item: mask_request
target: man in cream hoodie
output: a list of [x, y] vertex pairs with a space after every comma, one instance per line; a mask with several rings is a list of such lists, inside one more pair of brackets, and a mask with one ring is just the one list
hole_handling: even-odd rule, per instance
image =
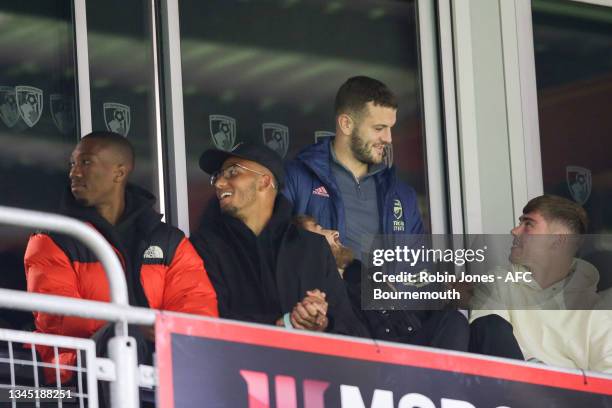
[[[511, 267], [494, 271], [496, 275], [519, 272], [522, 278], [508, 284], [498, 278], [493, 284], [481, 284], [475, 288], [472, 300], [473, 310], [470, 317], [473, 329], [473, 337], [477, 344], [472, 350], [488, 354], [505, 355], [494, 351], [495, 347], [515, 340], [526, 361], [542, 362], [547, 365], [603, 372], [612, 372], [612, 310], [593, 310], [600, 300], [596, 290], [599, 274], [593, 265], [575, 257], [581, 241], [580, 235], [586, 232], [588, 220], [585, 211], [572, 201], [557, 196], [545, 195], [533, 199], [525, 206], [518, 225], [512, 230], [513, 240], [510, 256]], [[508, 340], [508, 331], [500, 341], [499, 316], [510, 324], [515, 338]], [[487, 350], [478, 350], [478, 345], [486, 345]]]

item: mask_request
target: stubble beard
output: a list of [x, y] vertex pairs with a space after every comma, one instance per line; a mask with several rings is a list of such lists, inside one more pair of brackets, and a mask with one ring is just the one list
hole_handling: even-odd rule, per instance
[[363, 139], [360, 134], [356, 127], [351, 134], [350, 146], [353, 156], [362, 163], [370, 165], [376, 165], [381, 163], [384, 159], [384, 153], [378, 161], [374, 156], [372, 152], [373, 147], [368, 145]]
[[228, 205], [224, 207], [221, 207], [221, 213], [241, 220], [246, 223], [246, 218], [243, 209], [253, 203], [256, 199], [256, 182], [254, 181], [251, 185], [247, 186], [242, 194], [244, 197], [244, 204], [239, 208], [234, 205]]

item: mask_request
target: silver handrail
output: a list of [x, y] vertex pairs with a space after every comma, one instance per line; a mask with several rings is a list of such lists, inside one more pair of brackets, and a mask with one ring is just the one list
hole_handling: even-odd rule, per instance
[[109, 282], [111, 302], [121, 305], [129, 305], [127, 286], [122, 266], [115, 252], [102, 235], [93, 228], [82, 222], [66, 216], [4, 206], [0, 206], [0, 224], [42, 229], [66, 234], [75, 237], [91, 248], [102, 264]]

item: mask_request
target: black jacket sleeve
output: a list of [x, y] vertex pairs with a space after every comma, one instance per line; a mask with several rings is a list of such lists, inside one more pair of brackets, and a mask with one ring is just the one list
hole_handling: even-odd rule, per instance
[[324, 251], [325, 273], [325, 286], [323, 289], [327, 296], [329, 325], [327, 331], [333, 333], [369, 338], [370, 336], [369, 332], [360, 319], [358, 319], [354, 312], [344, 283], [338, 271], [335, 261], [331, 252], [328, 247], [328, 251]]

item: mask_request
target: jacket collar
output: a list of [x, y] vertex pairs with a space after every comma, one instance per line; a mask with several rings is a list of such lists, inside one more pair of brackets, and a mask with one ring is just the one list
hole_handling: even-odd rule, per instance
[[[155, 202], [155, 198], [151, 193], [144, 189], [128, 183], [125, 192], [126, 206], [123, 214], [119, 220], [117, 226], [132, 225], [136, 226], [144, 231], [150, 231], [157, 225], [162, 216], [152, 208]], [[60, 212], [65, 215], [90, 223], [97, 229], [103, 231], [114, 227], [98, 213], [94, 207], [85, 207], [77, 202], [72, 194], [69, 185], [64, 192], [60, 206]]]
[[306, 147], [296, 156], [296, 160], [300, 161], [316, 175], [324, 183], [328, 185], [334, 185], [331, 167], [331, 153], [330, 153], [332, 137], [322, 139], [319, 143], [317, 143]]
[[[297, 154], [296, 159], [301, 162], [315, 174], [324, 184], [331, 185], [337, 184], [333, 180], [331, 164], [332, 164], [332, 142], [335, 137], [329, 137], [323, 139], [317, 143], [306, 147]], [[380, 184], [384, 182], [386, 189], [395, 182], [395, 166], [392, 167], [376, 168], [371, 173], [377, 179]]]
[[[568, 291], [588, 293], [595, 293], [597, 290], [597, 286], [600, 276], [598, 271], [593, 265], [588, 262], [578, 258], [574, 258], [570, 266], [569, 271], [565, 278], [549, 287], [548, 289], [554, 288], [560, 292], [563, 290]], [[525, 281], [519, 281], [518, 284], [527, 286], [531, 288], [539, 291], [543, 290], [534, 279], [529, 282]], [[512, 266], [513, 271], [519, 271], [523, 272], [530, 271], [528, 267], [514, 263]]]

